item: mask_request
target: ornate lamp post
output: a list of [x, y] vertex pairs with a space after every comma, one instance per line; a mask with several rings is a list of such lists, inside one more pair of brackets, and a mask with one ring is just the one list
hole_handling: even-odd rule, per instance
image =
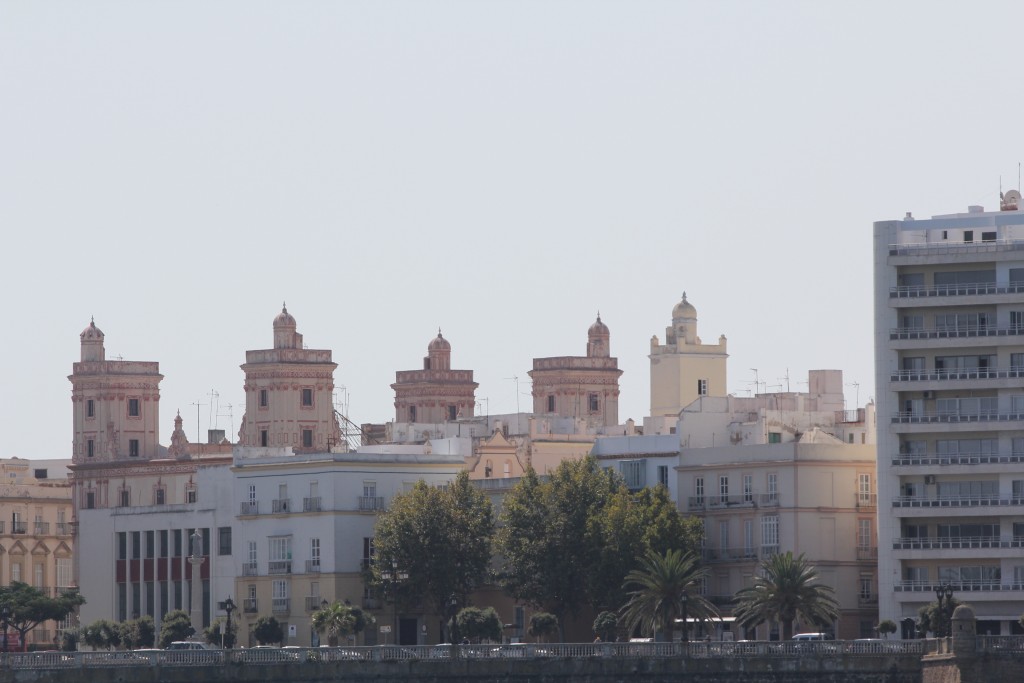
[[221, 646], [224, 647], [225, 639], [231, 644], [232, 648], [234, 644], [234, 639], [231, 634], [231, 613], [237, 608], [230, 596], [221, 605], [222, 609], [226, 612], [226, 628], [224, 632], [222, 632], [222, 639]]
[[682, 593], [681, 598], [682, 615], [683, 627], [682, 642], [686, 643], [689, 640], [688, 635], [688, 629], [689, 629], [687, 608], [688, 602], [688, 593], [685, 589]]
[[382, 571], [381, 578], [388, 583], [388, 591], [391, 595], [393, 606], [393, 619], [392, 624], [394, 644], [398, 644], [397, 609], [397, 588], [400, 583], [406, 581], [409, 577], [408, 572], [399, 569], [396, 560], [392, 559], [391, 567], [391, 571]]
[[5, 603], [0, 610], [0, 622], [2, 622], [3, 632], [3, 651], [6, 655], [8, 651], [8, 632], [10, 616], [10, 611], [7, 605]]
[[451, 639], [452, 657], [454, 658], [458, 657], [459, 652], [458, 643], [458, 632], [457, 619], [458, 603], [456, 595], [452, 594], [450, 601], [450, 605], [452, 614], [451, 625]]
[[[949, 635], [949, 629], [948, 627], [951, 616], [952, 607], [953, 589], [949, 583], [941, 586], [937, 586], [935, 589], [938, 607], [937, 612], [937, 622], [934, 626], [933, 630], [936, 637], [944, 637]], [[951, 613], [947, 618], [947, 612]]]

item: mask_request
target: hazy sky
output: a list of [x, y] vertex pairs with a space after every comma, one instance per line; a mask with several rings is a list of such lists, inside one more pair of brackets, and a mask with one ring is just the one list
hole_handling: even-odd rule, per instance
[[[685, 289], [706, 342], [729, 337], [729, 390], [744, 394], [753, 388], [754, 368], [771, 391], [788, 371], [794, 391], [812, 368], [844, 369], [849, 407], [872, 396], [871, 221], [964, 211], [969, 203], [996, 209], [1000, 176], [1005, 188], [1017, 186], [1024, 74], [1019, 35], [1024, 9], [1019, 2], [0, 2], [0, 271], [8, 331], [0, 348], [2, 457], [71, 457], [72, 415], [68, 377], [79, 355], [79, 334], [93, 316], [106, 335], [107, 358], [159, 361], [163, 375], [160, 441], [168, 443], [177, 408], [192, 439], [196, 433], [196, 404], [219, 392], [218, 427], [238, 430], [245, 350], [271, 347], [272, 320], [285, 300], [310, 348], [331, 348], [356, 423], [392, 419], [394, 370], [417, 368], [439, 326], [453, 345], [452, 367], [473, 369], [491, 414], [530, 408], [528, 372], [535, 356], [584, 355], [587, 329], [599, 309], [624, 374], [621, 380], [620, 418], [640, 421], [649, 409], [649, 337], [663, 337], [672, 309]], [[205, 435], [212, 410], [199, 407]]]

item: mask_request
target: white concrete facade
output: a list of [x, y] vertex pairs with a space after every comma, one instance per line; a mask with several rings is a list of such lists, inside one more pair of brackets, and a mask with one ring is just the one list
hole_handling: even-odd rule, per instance
[[971, 603], [978, 617], [978, 634], [1018, 632], [1017, 620], [1024, 609], [1024, 349], [1024, 214], [1018, 211], [1019, 194], [1011, 190], [999, 211], [989, 212], [971, 206], [966, 213], [874, 223], [874, 295], [876, 384], [878, 396], [879, 496], [888, 513], [879, 517], [881, 617], [896, 621], [916, 617], [918, 608], [935, 600], [935, 588], [949, 584], [956, 598]]

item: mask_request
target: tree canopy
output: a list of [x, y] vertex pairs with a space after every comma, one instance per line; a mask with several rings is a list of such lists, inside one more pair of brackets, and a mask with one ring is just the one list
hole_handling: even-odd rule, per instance
[[218, 616], [211, 623], [204, 631], [203, 635], [206, 642], [219, 647], [223, 645], [223, 647], [228, 649], [233, 648], [237, 639], [238, 625], [238, 620], [232, 620], [230, 629], [227, 628], [226, 618]]
[[47, 596], [40, 590], [22, 582], [16, 581], [7, 586], [0, 587], [0, 604], [6, 605], [10, 613], [8, 626], [18, 632], [22, 644], [26, 642], [26, 634], [42, 623], [50, 620], [62, 621], [78, 607], [85, 603], [85, 599], [76, 591], [66, 591], [53, 598]]
[[458, 633], [473, 642], [481, 642], [485, 640], [500, 642], [502, 638], [503, 625], [499, 615], [493, 607], [480, 608], [476, 607], [468, 607], [462, 609], [457, 616]]
[[173, 610], [165, 614], [161, 622], [161, 626], [159, 640], [159, 648], [165, 648], [173, 642], [185, 640], [195, 633], [191, 623], [191, 618], [189, 614], [182, 610]]
[[356, 632], [357, 618], [351, 607], [337, 601], [315, 611], [312, 616], [312, 626], [319, 634], [327, 636], [328, 644], [332, 646], [338, 645], [340, 639]]
[[81, 640], [88, 646], [97, 650], [107, 650], [118, 647], [121, 642], [121, 631], [117, 622], [113, 622], [103, 619], [99, 619], [81, 628]]
[[675, 623], [678, 618], [710, 619], [718, 616], [718, 611], [701, 593], [701, 586], [709, 571], [699, 565], [698, 556], [672, 549], [662, 554], [649, 549], [641, 562], [641, 568], [629, 572], [623, 585], [630, 589], [628, 602], [622, 607], [622, 617], [625, 626], [631, 633], [638, 625], [643, 633], [663, 633], [667, 642], [674, 640]]
[[[470, 484], [467, 473], [463, 471], [446, 487], [429, 486], [421, 480], [407, 493], [396, 496], [387, 510], [381, 514], [375, 527], [375, 559], [372, 571], [372, 583], [388, 592], [400, 605], [422, 600], [436, 613], [447, 617], [457, 612], [457, 607], [466, 603], [467, 597], [487, 575], [490, 560], [494, 520], [490, 502], [485, 494]], [[397, 570], [405, 576], [400, 582], [388, 577], [388, 573]]]
[[279, 621], [273, 616], [261, 616], [255, 622], [252, 631], [253, 637], [255, 637], [259, 644], [264, 644], [281, 643], [284, 638], [284, 633], [283, 628]]
[[793, 622], [798, 616], [811, 624], [823, 627], [829, 625], [839, 616], [839, 606], [832, 587], [817, 583], [817, 569], [801, 554], [795, 557], [790, 550], [785, 553], [772, 555], [760, 562], [761, 574], [755, 577], [753, 585], [739, 590], [735, 596], [736, 603], [734, 614], [741, 625], [745, 627], [755, 626], [769, 620], [777, 620], [782, 623], [782, 639], [787, 640], [793, 636]]

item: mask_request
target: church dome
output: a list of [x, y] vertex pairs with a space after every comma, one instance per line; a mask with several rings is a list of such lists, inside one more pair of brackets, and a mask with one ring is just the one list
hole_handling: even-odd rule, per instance
[[673, 308], [672, 319], [687, 318], [696, 318], [696, 310], [694, 306], [688, 302], [686, 294], [684, 291], [681, 301]]
[[282, 311], [274, 319], [273, 324], [275, 328], [285, 326], [292, 327], [296, 327], [297, 324], [295, 319], [287, 310], [286, 306], [283, 303]]
[[428, 346], [428, 352], [433, 351], [442, 350], [451, 351], [451, 344], [445, 339], [443, 337], [439, 328], [438, 336], [431, 340]]
[[600, 314], [598, 314], [595, 322], [588, 328], [588, 335], [592, 336], [597, 335], [609, 335], [610, 333], [608, 326], [601, 321]]
[[89, 339], [101, 339], [104, 337], [104, 333], [99, 328], [95, 326], [94, 320], [91, 320], [89, 325], [84, 329], [80, 335], [80, 338], [84, 340]]

